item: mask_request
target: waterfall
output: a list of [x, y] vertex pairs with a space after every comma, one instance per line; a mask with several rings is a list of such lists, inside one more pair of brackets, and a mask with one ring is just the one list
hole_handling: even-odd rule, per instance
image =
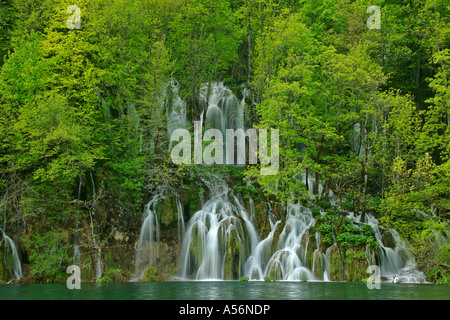
[[163, 192], [157, 192], [147, 204], [145, 207], [143, 216], [144, 220], [141, 228], [137, 251], [136, 253], [135, 270], [135, 276], [139, 279], [143, 278], [147, 267], [150, 266], [155, 266], [157, 258], [159, 257], [159, 251], [160, 231], [157, 213], [157, 203]]
[[[92, 229], [93, 247], [97, 250], [96, 255], [96, 279], [100, 279], [103, 273], [103, 265], [101, 255], [101, 248], [98, 244], [94, 235], [94, 231]], [[89, 171], [92, 185], [92, 195], [94, 203], [95, 203], [96, 199], [96, 191], [95, 182], [91, 171]], [[91, 215], [91, 220], [92, 228], [93, 228], [93, 222], [92, 217]]]
[[[336, 259], [336, 255], [339, 250], [335, 238], [333, 244], [326, 249], [322, 248], [320, 232], [316, 232], [315, 243], [309, 244], [309, 232], [315, 221], [310, 208], [301, 204], [301, 202], [291, 203], [287, 206], [286, 219], [284, 226], [281, 220], [272, 221], [273, 215], [270, 220], [271, 229], [266, 238], [260, 239], [253, 220], [254, 216], [253, 199], [249, 199], [250, 216], [236, 195], [233, 194], [225, 183], [219, 179], [204, 179], [205, 183], [211, 191], [211, 198], [203, 205], [202, 209], [194, 214], [187, 224], [182, 242], [178, 264], [179, 278], [187, 280], [212, 280], [237, 279], [243, 275], [252, 280], [263, 280], [265, 276], [278, 280], [292, 281], [311, 280], [329, 281], [331, 273], [340, 279], [344, 269], [342, 261], [333, 263], [335, 270], [331, 270], [330, 259]], [[395, 239], [395, 248], [391, 248], [383, 244], [378, 222], [372, 215], [366, 213], [366, 221], [361, 222], [361, 216], [356, 216], [351, 212], [346, 216], [356, 225], [368, 224], [373, 228], [379, 245], [378, 261], [376, 261], [374, 250], [365, 247], [368, 265], [379, 264], [384, 281], [413, 282], [425, 282], [425, 276], [416, 270], [413, 257], [394, 230], [389, 231]]]
[[[406, 283], [425, 282], [425, 275], [421, 271], [417, 270], [414, 257], [411, 252], [407, 249], [407, 245], [400, 237], [397, 231], [394, 230], [390, 230], [395, 242], [396, 246], [393, 253], [388, 251], [391, 256], [386, 260], [390, 263], [381, 263], [381, 274], [385, 276], [392, 282], [404, 282]], [[393, 263], [394, 267], [390, 267]]]
[[77, 236], [75, 236], [74, 239], [74, 251], [73, 260], [73, 264], [77, 266], [81, 266], [81, 253], [79, 247]]
[[[247, 90], [243, 90], [243, 100], [239, 101], [237, 97], [221, 82], [218, 83], [211, 83], [202, 85], [200, 92], [200, 105], [203, 105], [206, 109], [206, 118], [205, 125], [207, 129], [213, 128], [220, 130], [224, 139], [224, 147], [226, 144], [226, 129], [244, 129], [244, 117], [245, 97], [247, 93]], [[235, 156], [234, 163], [245, 163], [245, 154], [240, 154]]]
[[179, 94], [179, 86], [175, 81], [171, 81], [169, 85], [170, 94], [167, 93], [166, 89], [166, 95], [168, 94], [170, 103], [167, 109], [167, 128], [169, 140], [174, 130], [184, 128], [184, 130], [187, 126], [186, 111], [186, 103], [182, 99]]
[[210, 280], [235, 279], [244, 274], [245, 260], [258, 244], [259, 238], [251, 218], [239, 201], [234, 195], [229, 196], [229, 190], [226, 184], [222, 181], [209, 189], [214, 191], [213, 196], [204, 205], [201, 210], [195, 213], [188, 223], [181, 247], [179, 262], [179, 276], [183, 279]]
[[366, 221], [360, 222], [361, 216], [354, 216], [354, 214], [350, 214], [347, 216], [354, 221], [360, 223], [364, 223], [371, 226], [375, 233], [375, 237], [379, 245], [380, 267], [381, 276], [385, 278], [390, 282], [417, 283], [425, 282], [425, 276], [422, 272], [418, 271], [415, 264], [415, 260], [411, 252], [407, 249], [407, 245], [400, 237], [397, 231], [390, 229], [386, 229], [386, 232], [390, 233], [394, 239], [395, 247], [391, 248], [383, 243], [381, 231], [378, 225], [379, 223], [377, 219], [370, 214], [366, 213], [365, 217]]
[[[75, 226], [74, 241], [74, 245], [73, 264], [77, 266], [81, 266], [81, 253], [79, 248], [78, 239], [78, 232], [79, 226], [78, 219], [75, 219]], [[79, 181], [78, 194], [77, 201], [78, 199], [77, 205], [77, 207], [80, 202], [81, 196], [82, 178], [80, 174], [79, 177]]]
[[312, 280], [314, 279], [313, 273], [305, 266], [305, 256], [307, 244], [302, 244], [302, 238], [314, 221], [311, 210], [298, 203], [288, 205], [286, 222], [284, 228], [279, 237], [277, 245], [279, 249], [274, 253], [267, 264], [265, 274], [274, 279], [291, 280], [301, 280], [305, 279]]
[[96, 259], [97, 257], [96, 266], [96, 277], [97, 279], [101, 278], [101, 277], [103, 273], [103, 265], [101, 257], [101, 248], [99, 247], [97, 247], [97, 254]]
[[[5, 249], [8, 245], [10, 248], [13, 260], [12, 270], [11, 270], [9, 265], [5, 261], [5, 265], [9, 271], [13, 279], [16, 280], [23, 278], [21, 262], [20, 261], [17, 249], [13, 240], [5, 234], [5, 232], [0, 228], [1, 234], [2, 232], [3, 239], [5, 242]], [[6, 260], [6, 251], [5, 253], [5, 258]]]
[[180, 244], [182, 240], [185, 233], [185, 225], [184, 221], [182, 205], [181, 202], [180, 197], [178, 194], [176, 197], [177, 215], [178, 220], [177, 218], [178, 233], [179, 242]]

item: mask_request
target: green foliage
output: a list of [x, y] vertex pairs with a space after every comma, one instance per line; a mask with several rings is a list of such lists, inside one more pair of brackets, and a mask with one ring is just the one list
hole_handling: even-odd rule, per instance
[[249, 197], [253, 197], [257, 195], [259, 191], [257, 188], [252, 185], [244, 186], [237, 185], [233, 185], [232, 189], [233, 188], [236, 191], [242, 194], [244, 199], [249, 199]]
[[331, 209], [331, 203], [328, 201], [321, 199], [319, 200], [315, 203], [323, 208], [323, 209], [328, 210], [326, 209]]
[[244, 282], [250, 281], [249, 280], [249, 278], [245, 276], [242, 277], [241, 278], [240, 276], [239, 281]]
[[65, 279], [65, 270], [70, 260], [69, 254], [68, 253], [71, 246], [65, 245], [62, 241], [61, 233], [54, 231], [50, 231], [41, 235], [37, 233], [33, 235], [30, 239], [26, 238], [22, 239], [28, 250], [30, 262], [31, 262], [30, 275], [37, 280], [42, 280], [47, 278], [55, 281]]
[[318, 207], [313, 207], [312, 210], [312, 214], [316, 219], [321, 213], [321, 209]]
[[116, 268], [114, 269], [110, 269], [103, 274], [102, 278], [96, 279], [96, 282], [105, 283], [113, 282], [113, 279], [112, 279], [116, 274], [120, 274], [121, 272], [121, 270]]
[[363, 260], [367, 259], [366, 252], [362, 252], [356, 253], [354, 251], [348, 250], [349, 251], [345, 251], [345, 254], [344, 263], [348, 264], [352, 264], [353, 263], [354, 259]]
[[310, 233], [320, 232], [322, 236], [322, 242], [327, 245], [332, 245], [335, 238], [338, 244], [347, 249], [352, 247], [356, 248], [367, 245], [373, 248], [378, 248], [378, 243], [375, 237], [375, 232], [370, 225], [364, 225], [360, 227], [354, 225], [351, 219], [334, 214], [335, 215], [329, 214], [317, 216], [315, 226], [310, 229]]
[[424, 228], [419, 232], [414, 233], [411, 237], [411, 251], [415, 257], [416, 262], [421, 270], [423, 270], [429, 280], [441, 284], [450, 284], [450, 245], [445, 240], [445, 235], [449, 230], [448, 224], [437, 218], [434, 218], [424, 223]]
[[176, 267], [173, 263], [172, 264], [160, 267], [150, 266], [147, 267], [143, 278], [139, 281], [144, 282], [159, 282], [166, 281], [172, 277], [176, 271]]

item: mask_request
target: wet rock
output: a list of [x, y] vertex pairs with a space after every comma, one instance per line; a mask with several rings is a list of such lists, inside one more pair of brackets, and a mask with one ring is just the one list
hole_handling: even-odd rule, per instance
[[339, 247], [335, 244], [333, 245], [327, 249], [326, 255], [327, 261], [327, 268], [329, 280], [334, 281], [343, 281], [343, 262], [340, 255], [340, 251]]
[[323, 280], [324, 266], [324, 258], [325, 260], [323, 253], [318, 250], [315, 250], [313, 254], [313, 258], [312, 269], [311, 267], [314, 277], [319, 280]]

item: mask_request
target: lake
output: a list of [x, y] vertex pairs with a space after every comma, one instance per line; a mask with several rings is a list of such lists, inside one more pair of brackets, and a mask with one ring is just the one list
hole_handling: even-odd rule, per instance
[[111, 283], [81, 283], [81, 290], [69, 290], [65, 284], [24, 284], [0, 285], [0, 300], [118, 300], [221, 300], [450, 300], [450, 286], [430, 284], [400, 284], [382, 283], [380, 289], [368, 289], [365, 283], [323, 282], [289, 282], [285, 281], [271, 282], [251, 281], [247, 282], [231, 281], [170, 281], [166, 282], [145, 283], [137, 282]]

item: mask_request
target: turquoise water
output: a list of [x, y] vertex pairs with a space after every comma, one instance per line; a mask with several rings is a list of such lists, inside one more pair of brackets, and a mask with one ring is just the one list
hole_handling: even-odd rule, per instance
[[380, 289], [368, 289], [365, 283], [301, 282], [257, 282], [219, 281], [215, 282], [207, 281], [194, 282], [172, 281], [171, 282], [149, 283], [130, 282], [122, 283], [81, 283], [81, 290], [69, 290], [65, 284], [26, 284], [0, 285], [0, 300], [68, 300], [72, 299], [83, 300], [114, 300], [118, 299], [129, 300], [206, 300], [210, 299], [219, 300], [377, 300], [450, 300], [450, 286], [429, 284], [398, 284], [382, 283]]

